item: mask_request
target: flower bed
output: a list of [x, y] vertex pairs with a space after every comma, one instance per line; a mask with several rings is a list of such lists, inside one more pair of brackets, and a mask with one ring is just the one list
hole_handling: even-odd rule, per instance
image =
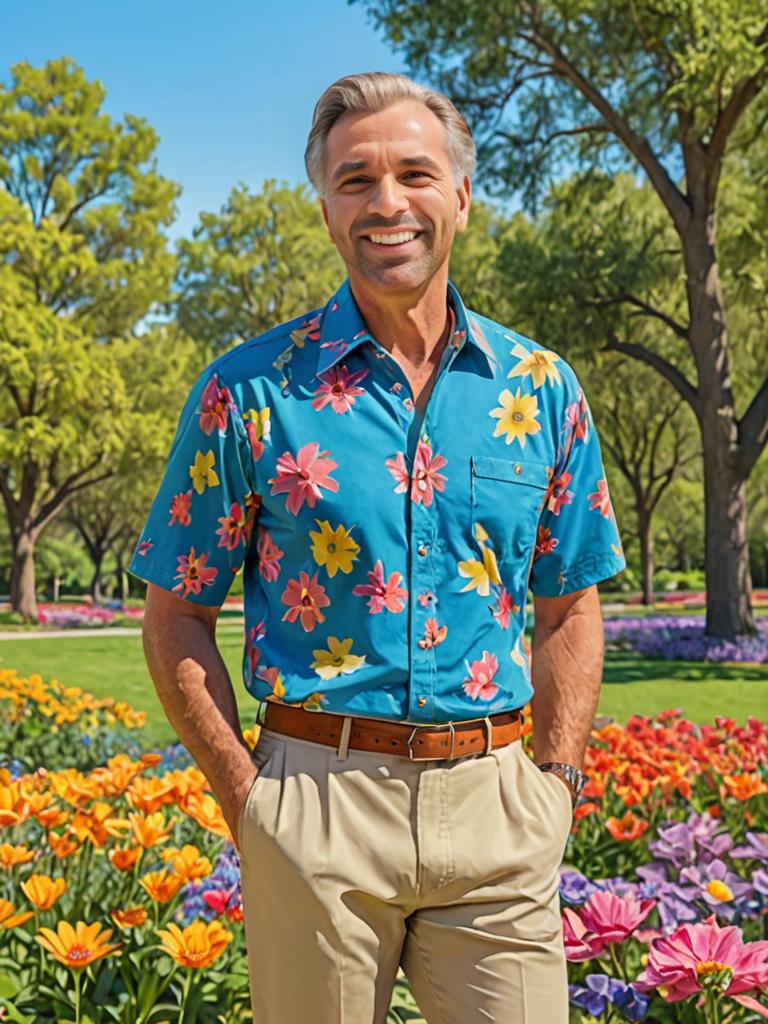
[[645, 617], [611, 617], [604, 620], [606, 642], [632, 650], [642, 656], [675, 660], [768, 664], [768, 619], [758, 620], [759, 635], [752, 637], [742, 636], [736, 641], [728, 641], [706, 636], [704, 618], [699, 616], [661, 616], [653, 615]]
[[[133, 742], [139, 720], [122, 704], [121, 717], [86, 694], [0, 672], [0, 713], [31, 728], [38, 719], [50, 725], [52, 707], [58, 714], [57, 749], [40, 732], [27, 745], [24, 764], [0, 769], [0, 920], [4, 933], [0, 970], [0, 1016], [25, 1024], [52, 1024], [56, 1020], [99, 1021], [152, 1024], [178, 1019], [184, 1006], [187, 1021], [247, 1020], [249, 999], [238, 864], [227, 827], [206, 780], [179, 745], [158, 753], [120, 752], [76, 769], [72, 763], [83, 721], [103, 713], [86, 753], [107, 748], [116, 735]], [[612, 723], [594, 731], [587, 754], [588, 786], [576, 813], [560, 880], [574, 1020], [743, 1023], [768, 1014], [763, 1005], [768, 984], [768, 943], [759, 942], [768, 904], [768, 847], [765, 769], [768, 758], [768, 727], [755, 719], [741, 727], [727, 717], [700, 728], [671, 710], [652, 719], [635, 715], [625, 727]], [[416, 1019], [406, 983], [397, 981], [391, 1020]], [[253, 745], [257, 731], [245, 735]]]

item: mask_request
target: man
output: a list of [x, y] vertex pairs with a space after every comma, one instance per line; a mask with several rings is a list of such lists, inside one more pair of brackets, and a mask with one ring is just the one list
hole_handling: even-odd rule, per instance
[[[239, 850], [254, 1019], [261, 1024], [383, 1023], [400, 963], [429, 1024], [499, 1021], [565, 1024], [567, 989], [557, 882], [602, 673], [602, 626], [595, 584], [625, 567], [590, 413], [573, 371], [558, 355], [466, 308], [447, 275], [452, 242], [467, 223], [475, 152], [470, 130], [448, 99], [398, 75], [348, 76], [327, 89], [316, 108], [305, 159], [328, 229], [350, 275], [328, 305], [234, 348], [207, 368], [186, 401], [165, 475], [131, 566], [148, 584], [144, 634], [148, 665], [170, 721], [210, 781]], [[253, 756], [243, 741], [231, 682], [214, 640], [218, 609], [242, 565], [245, 591], [245, 686], [261, 704], [263, 727]], [[521, 749], [521, 709], [533, 695], [535, 765]], [[522, 636], [529, 585], [534, 597], [533, 677]]]

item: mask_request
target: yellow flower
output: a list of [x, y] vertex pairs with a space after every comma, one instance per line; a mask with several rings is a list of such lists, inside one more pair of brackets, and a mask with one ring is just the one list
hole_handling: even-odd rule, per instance
[[181, 850], [174, 848], [167, 849], [162, 852], [162, 859], [171, 866], [172, 870], [178, 875], [183, 878], [185, 883], [195, 879], [205, 877], [211, 873], [213, 869], [210, 861], [206, 856], [201, 856], [198, 848], [192, 844], [185, 844]]
[[117, 925], [122, 928], [130, 928], [142, 925], [146, 920], [148, 915], [146, 908], [139, 906], [134, 906], [122, 911], [118, 910], [112, 911], [110, 915]]
[[499, 419], [493, 434], [494, 437], [506, 434], [505, 440], [508, 445], [514, 440], [519, 441], [521, 448], [525, 446], [527, 434], [537, 434], [541, 428], [541, 424], [535, 419], [539, 412], [537, 399], [535, 395], [522, 394], [519, 387], [514, 395], [507, 389], [503, 390], [499, 396], [500, 405], [492, 410], [489, 415]]
[[19, 864], [26, 863], [35, 858], [35, 852], [22, 845], [15, 846], [3, 842], [0, 846], [0, 867], [9, 870]]
[[194, 488], [198, 494], [202, 494], [207, 486], [217, 486], [219, 483], [219, 479], [213, 468], [215, 461], [215, 453], [210, 449], [205, 455], [198, 450], [195, 457], [195, 462], [190, 468], [190, 475]]
[[314, 668], [318, 675], [325, 680], [331, 679], [341, 674], [350, 674], [364, 665], [366, 660], [365, 656], [357, 656], [349, 653], [353, 643], [353, 639], [349, 637], [340, 642], [336, 637], [328, 636], [328, 650], [320, 649], [312, 650], [316, 660], [312, 662], [310, 667]]
[[15, 914], [15, 907], [11, 902], [0, 898], [0, 925], [6, 929], [9, 929], [24, 923], [35, 915], [33, 911], [23, 911]]
[[479, 596], [488, 596], [490, 592], [490, 584], [500, 585], [501, 581], [495, 554], [490, 547], [483, 547], [482, 556], [482, 562], [475, 559], [458, 562], [459, 575], [470, 578], [470, 583], [463, 587], [461, 592], [465, 592], [476, 588]]
[[318, 565], [325, 566], [330, 577], [334, 576], [339, 569], [345, 573], [350, 573], [353, 568], [353, 561], [359, 552], [361, 547], [350, 537], [351, 530], [339, 524], [334, 531], [327, 520], [322, 522], [316, 519], [321, 532], [309, 531], [309, 536], [313, 539], [312, 550], [313, 556]]
[[168, 903], [178, 892], [184, 883], [183, 878], [169, 872], [167, 868], [161, 870], [149, 872], [140, 879], [140, 883], [153, 901], [163, 904]]
[[268, 406], [261, 409], [248, 409], [243, 418], [248, 419], [254, 424], [254, 435], [257, 440], [263, 439], [268, 441], [270, 437], [270, 410]]
[[182, 930], [174, 923], [170, 922], [167, 929], [158, 929], [155, 933], [162, 938], [162, 948], [176, 963], [189, 968], [202, 969], [208, 967], [218, 958], [232, 938], [232, 934], [225, 929], [218, 920], [208, 922], [198, 919]]
[[74, 928], [68, 921], [63, 920], [58, 923], [56, 931], [43, 926], [35, 938], [56, 960], [73, 969], [84, 969], [91, 963], [119, 949], [119, 945], [106, 945], [112, 934], [113, 929], [107, 929], [103, 931], [100, 923], [87, 924], [81, 921], [77, 922]]
[[559, 356], [553, 352], [539, 349], [529, 352], [518, 342], [510, 354], [519, 358], [520, 362], [508, 373], [507, 377], [524, 377], [530, 374], [535, 388], [539, 388], [545, 381], [555, 384], [559, 384], [561, 380], [559, 370], [554, 364], [559, 360]]
[[52, 907], [67, 888], [67, 881], [62, 877], [55, 880], [44, 874], [32, 874], [20, 887], [29, 900], [40, 910], [46, 911]]

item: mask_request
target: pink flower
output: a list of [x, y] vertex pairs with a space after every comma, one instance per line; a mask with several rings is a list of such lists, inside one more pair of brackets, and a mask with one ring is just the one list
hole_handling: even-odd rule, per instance
[[353, 587], [352, 594], [359, 596], [369, 596], [368, 607], [371, 614], [376, 614], [385, 609], [395, 613], [403, 610], [404, 602], [408, 595], [407, 589], [400, 587], [402, 576], [400, 572], [392, 572], [385, 582], [382, 560], [378, 559], [373, 570], [368, 572], [369, 584], [359, 584]]
[[559, 542], [559, 538], [553, 537], [551, 529], [539, 525], [537, 529], [537, 536], [535, 546], [534, 560], [543, 555], [552, 553]]
[[585, 398], [582, 392], [577, 401], [568, 406], [566, 413], [566, 421], [570, 425], [574, 439], [585, 441], [588, 433], [588, 418]]
[[218, 547], [225, 547], [230, 551], [237, 547], [244, 538], [247, 525], [243, 509], [239, 503], [235, 502], [231, 504], [229, 516], [219, 517], [218, 521], [221, 525], [215, 534], [220, 537]]
[[259, 527], [257, 547], [259, 558], [259, 570], [264, 579], [271, 583], [278, 579], [280, 569], [280, 560], [285, 553], [277, 547], [272, 540], [269, 531]]
[[365, 394], [365, 389], [356, 386], [360, 380], [367, 376], [369, 371], [365, 369], [350, 373], [345, 365], [340, 366], [336, 365], [327, 370], [327, 380], [323, 380], [320, 386], [315, 392], [316, 397], [312, 401], [313, 409], [320, 410], [330, 403], [332, 409], [335, 413], [342, 414], [349, 411], [355, 403], [356, 397]]
[[545, 502], [550, 510], [554, 515], [558, 515], [563, 505], [571, 504], [573, 497], [573, 492], [566, 489], [572, 478], [572, 474], [563, 472], [560, 476], [554, 474], [545, 493]]
[[588, 495], [591, 510], [598, 510], [603, 517], [608, 518], [610, 515], [611, 505], [606, 479], [600, 479], [597, 484], [598, 490]]
[[475, 660], [471, 665], [465, 660], [469, 677], [463, 681], [463, 689], [471, 699], [491, 700], [498, 691], [498, 687], [492, 680], [498, 670], [498, 659], [490, 652], [483, 650], [481, 660]]
[[425, 634], [424, 638], [418, 640], [418, 646], [423, 649], [430, 649], [436, 647], [446, 639], [448, 629], [447, 625], [440, 626], [434, 617], [426, 618], [425, 627]]
[[230, 393], [226, 387], [220, 387], [217, 379], [214, 375], [206, 386], [201, 397], [200, 427], [206, 435], [210, 435], [216, 427], [222, 433], [226, 432], [228, 411], [232, 404]]
[[613, 893], [600, 891], [592, 894], [578, 913], [567, 907], [563, 913], [563, 928], [567, 960], [575, 962], [588, 960], [600, 955], [608, 945], [623, 941], [633, 934], [655, 905], [655, 899], [636, 899], [631, 896], [621, 897]]
[[316, 624], [325, 621], [325, 617], [319, 608], [329, 606], [330, 602], [323, 586], [317, 582], [317, 572], [311, 577], [304, 571], [300, 571], [299, 580], [289, 580], [281, 598], [282, 602], [290, 606], [282, 618], [290, 622], [295, 622], [298, 618], [302, 627], [306, 632], [310, 632]]
[[137, 548], [137, 554], [145, 558], [150, 549], [154, 546], [152, 541], [149, 539], [140, 541]]
[[187, 555], [178, 556], [178, 564], [176, 578], [181, 581], [172, 588], [173, 592], [182, 592], [181, 596], [186, 598], [190, 593], [200, 594], [203, 586], [212, 585], [218, 573], [216, 567], [207, 567], [205, 566], [209, 554], [205, 553], [196, 558], [194, 546]]
[[268, 481], [272, 486], [271, 494], [288, 493], [286, 509], [296, 516], [305, 502], [313, 509], [321, 496], [321, 487], [337, 493], [340, 485], [327, 474], [338, 466], [332, 459], [320, 457], [328, 455], [328, 451], [320, 452], [318, 442], [310, 442], [302, 447], [295, 458], [290, 452], [286, 452], [277, 459], [277, 475]]
[[430, 446], [419, 439], [414, 459], [413, 478], [409, 476], [403, 452], [398, 452], [395, 457], [385, 460], [385, 464], [397, 482], [395, 493], [404, 493], [411, 482], [411, 500], [418, 504], [431, 505], [435, 491], [444, 491], [447, 477], [437, 471], [447, 465], [447, 459], [440, 455], [433, 455]]
[[657, 987], [668, 1002], [679, 1001], [715, 985], [738, 1002], [768, 1018], [768, 1011], [758, 1003], [742, 994], [752, 990], [764, 990], [768, 984], [768, 941], [743, 942], [741, 930], [735, 926], [719, 927], [713, 914], [703, 922], [678, 926], [672, 935], [656, 939], [650, 944], [647, 966], [635, 983], [641, 991], [650, 991]]
[[429, 603], [431, 602], [436, 605], [438, 601], [437, 597], [429, 590], [425, 590], [427, 591], [421, 592], [417, 595], [417, 599], [420, 605], [425, 608], [428, 607]]
[[192, 498], [192, 491], [191, 487], [188, 491], [177, 494], [173, 497], [170, 508], [171, 517], [168, 523], [168, 527], [176, 521], [182, 526], [188, 526], [191, 522], [190, 510]]
[[517, 613], [520, 607], [514, 601], [511, 595], [503, 587], [498, 597], [496, 606], [492, 610], [493, 617], [503, 629], [508, 629], [510, 624], [510, 618], [512, 612]]

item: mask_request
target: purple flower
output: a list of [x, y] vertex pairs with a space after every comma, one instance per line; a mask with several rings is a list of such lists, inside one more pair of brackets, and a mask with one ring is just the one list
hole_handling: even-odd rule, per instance
[[752, 894], [752, 886], [727, 868], [722, 861], [717, 860], [709, 863], [684, 868], [680, 873], [681, 885], [674, 886], [679, 893], [691, 900], [701, 900], [721, 918], [731, 921], [738, 915], [748, 914], [750, 910], [748, 903]]
[[619, 1009], [624, 1017], [631, 1021], [639, 1021], [644, 1017], [648, 1007], [649, 997], [637, 991], [633, 986], [603, 974], [590, 974], [585, 979], [585, 986], [569, 985], [569, 999], [572, 1004], [587, 1011], [591, 1016], [598, 1016], [606, 1010], [609, 1004]]
[[233, 847], [230, 853], [224, 852], [219, 856], [212, 873], [203, 879], [196, 879], [184, 888], [184, 901], [176, 912], [176, 920], [185, 924], [197, 917], [210, 921], [219, 916], [220, 910], [215, 909], [205, 898], [206, 893], [214, 892], [221, 897], [214, 902], [220, 905], [223, 911], [241, 907], [240, 872], [238, 860]]
[[740, 636], [734, 641], [727, 641], [705, 635], [705, 620], [698, 616], [671, 616], [617, 617], [604, 620], [605, 637], [608, 642], [624, 645], [645, 656], [672, 659], [715, 662], [730, 661], [768, 663], [768, 621], [760, 621], [758, 636]]
[[763, 896], [768, 897], [768, 871], [761, 868], [756, 870], [752, 876], [754, 889]]
[[729, 833], [723, 831], [718, 821], [706, 813], [699, 815], [693, 812], [687, 822], [668, 823], [658, 829], [658, 838], [649, 842], [649, 849], [657, 858], [671, 862], [678, 869], [699, 861], [707, 862], [721, 857], [730, 850], [733, 840]]
[[754, 859], [759, 860], [764, 863], [768, 863], [768, 833], [757, 833], [749, 832], [746, 834], [747, 844], [735, 847], [731, 852], [731, 857], [743, 859]]
[[576, 870], [562, 870], [560, 874], [560, 897], [565, 904], [572, 906], [582, 905], [596, 889], [595, 885], [580, 872]]

